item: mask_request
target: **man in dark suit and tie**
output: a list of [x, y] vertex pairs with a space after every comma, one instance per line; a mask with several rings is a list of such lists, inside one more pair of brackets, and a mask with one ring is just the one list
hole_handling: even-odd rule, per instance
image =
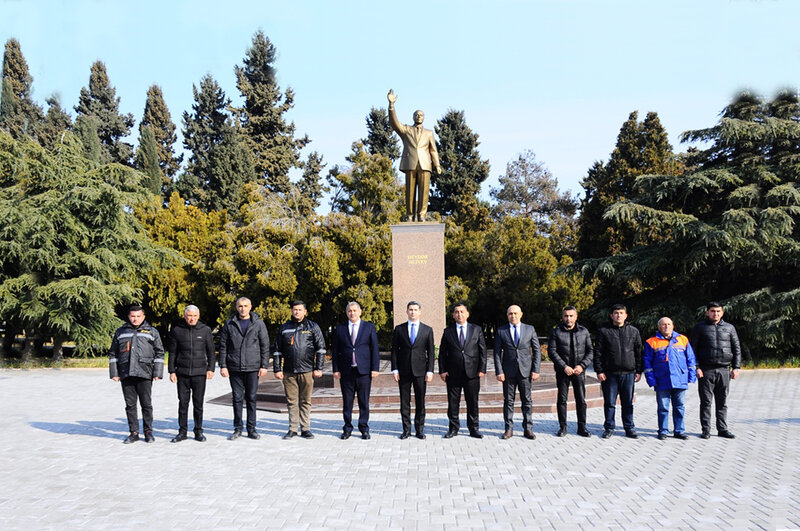
[[481, 327], [468, 323], [469, 312], [465, 304], [461, 302], [454, 305], [453, 316], [455, 323], [445, 328], [440, 344], [439, 353], [439, 368], [440, 376], [447, 386], [449, 428], [444, 438], [451, 438], [458, 434], [460, 426], [459, 412], [462, 387], [467, 407], [467, 424], [470, 435], [475, 438], [484, 438], [479, 429], [479, 421], [478, 398], [481, 378], [486, 374], [487, 354], [484, 336]]
[[536, 439], [533, 431], [531, 390], [532, 382], [539, 378], [541, 356], [539, 344], [535, 329], [532, 325], [521, 323], [522, 312], [519, 306], [513, 305], [507, 309], [508, 324], [498, 328], [496, 337], [494, 353], [495, 370], [498, 380], [503, 383], [505, 432], [501, 438], [508, 439], [513, 436], [513, 419], [515, 395], [518, 386], [522, 408], [524, 436], [529, 439]]
[[399, 382], [401, 416], [403, 431], [400, 438], [405, 440], [409, 437], [411, 428], [410, 415], [410, 393], [413, 384], [415, 399], [415, 430], [417, 438], [424, 439], [425, 403], [426, 384], [432, 380], [435, 359], [433, 331], [431, 327], [420, 322], [421, 305], [416, 301], [412, 301], [407, 304], [408, 321], [395, 327], [392, 340], [391, 364], [395, 381]]
[[369, 426], [369, 401], [372, 378], [379, 375], [379, 353], [377, 333], [374, 324], [361, 320], [362, 308], [358, 302], [349, 302], [345, 310], [349, 321], [336, 325], [332, 345], [333, 355], [332, 362], [334, 378], [339, 379], [342, 393], [344, 426], [341, 439], [345, 440], [349, 438], [353, 429], [352, 416], [354, 397], [358, 397], [359, 414], [358, 427], [363, 439], [370, 439]]

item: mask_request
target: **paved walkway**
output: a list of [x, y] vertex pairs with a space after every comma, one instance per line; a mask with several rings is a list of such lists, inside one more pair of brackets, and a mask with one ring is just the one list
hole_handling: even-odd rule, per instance
[[[689, 391], [687, 403], [689, 441], [657, 441], [655, 396], [640, 383], [635, 415], [641, 439], [598, 439], [602, 426], [602, 408], [589, 410], [589, 425], [595, 436], [587, 440], [571, 434], [562, 440], [552, 435], [557, 427], [555, 414], [535, 414], [536, 440], [500, 440], [502, 415], [482, 415], [483, 441], [461, 436], [445, 441], [446, 415], [428, 416], [428, 440], [399, 440], [399, 413], [375, 416], [372, 423], [373, 440], [338, 440], [342, 420], [336, 415], [311, 415], [315, 440], [280, 440], [288, 421], [283, 415], [258, 412], [262, 440], [225, 440], [232, 427], [229, 407], [206, 404], [208, 442], [168, 443], [176, 431], [177, 400], [174, 384], [164, 380], [154, 383], [156, 444], [121, 445], [126, 432], [122, 393], [103, 370], [0, 370], [0, 529], [273, 529], [477, 528], [640, 529], [761, 529], [800, 528], [800, 370], [747, 371], [733, 384], [729, 402], [729, 422], [737, 440], [699, 439], [698, 400], [694, 385]], [[229, 391], [228, 382], [217, 375], [208, 388], [207, 399]], [[575, 431], [574, 413], [570, 412], [570, 433]]]

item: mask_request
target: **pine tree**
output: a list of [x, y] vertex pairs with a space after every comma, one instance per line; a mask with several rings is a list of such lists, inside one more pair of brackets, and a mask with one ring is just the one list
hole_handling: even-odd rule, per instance
[[289, 169], [301, 166], [299, 151], [311, 141], [306, 137], [294, 138], [295, 128], [294, 123], [286, 121], [284, 114], [294, 106], [294, 92], [289, 88], [282, 94], [276, 80], [274, 65], [276, 54], [274, 46], [261, 30], [253, 36], [251, 47], [247, 50], [242, 67], [236, 66], [237, 87], [244, 99], [244, 107], [235, 110], [241, 122], [246, 144], [251, 152], [256, 175], [264, 179], [268, 188], [275, 192], [286, 194], [290, 188]]
[[158, 147], [154, 133], [150, 126], [145, 126], [140, 128], [140, 135], [139, 146], [136, 156], [136, 166], [146, 177], [142, 182], [142, 186], [153, 194], [160, 195], [162, 192], [162, 187], [164, 179], [159, 163]]
[[323, 158], [318, 152], [314, 151], [308, 155], [307, 159], [303, 164], [303, 175], [297, 186], [297, 190], [299, 194], [301, 203], [300, 210], [301, 215], [306, 216], [313, 214], [316, 208], [320, 205], [323, 194], [329, 190], [322, 180], [321, 172], [326, 165], [323, 162]]
[[89, 88], [81, 87], [78, 105], [74, 108], [78, 116], [91, 116], [97, 118], [97, 132], [101, 142], [104, 158], [121, 164], [130, 165], [134, 147], [120, 139], [129, 135], [134, 124], [133, 115], [129, 113], [123, 115], [119, 113], [120, 98], [116, 96], [116, 90], [110, 83], [105, 64], [98, 60], [92, 65], [89, 83]]
[[379, 154], [392, 160], [393, 162], [400, 158], [401, 154], [400, 146], [397, 138], [393, 133], [389, 120], [388, 114], [385, 109], [372, 107], [366, 118], [367, 133], [367, 137], [361, 140], [368, 153], [373, 155]]
[[41, 145], [48, 149], [52, 149], [56, 143], [61, 137], [64, 131], [71, 131], [73, 126], [71, 117], [61, 105], [59, 98], [54, 95], [46, 99], [48, 109], [46, 114], [38, 129], [38, 139]]
[[157, 85], [153, 85], [148, 89], [143, 116], [139, 126], [141, 135], [142, 128], [148, 126], [152, 129], [157, 145], [159, 164], [160, 170], [169, 182], [176, 177], [180, 169], [183, 158], [182, 154], [178, 156], [175, 155], [174, 147], [177, 140], [176, 127], [171, 118], [169, 110], [164, 100], [161, 88]]
[[456, 211], [460, 197], [475, 197], [480, 192], [481, 184], [488, 178], [490, 166], [488, 160], [481, 160], [478, 150], [478, 134], [473, 132], [466, 124], [464, 112], [450, 109], [437, 123], [435, 130], [439, 138], [437, 145], [443, 174], [432, 174], [431, 178], [430, 209], [444, 215], [451, 215]]
[[98, 133], [99, 121], [95, 116], [85, 115], [81, 115], [76, 118], [74, 130], [77, 137], [80, 141], [83, 149], [82, 153], [85, 158], [99, 164], [105, 164], [110, 162], [110, 157], [103, 151]]
[[43, 119], [43, 113], [41, 107], [33, 101], [31, 96], [33, 79], [29, 72], [27, 63], [22, 53], [19, 42], [13, 38], [6, 41], [3, 59], [2, 76], [2, 94], [0, 98], [0, 128], [6, 129], [14, 138], [21, 138], [26, 134], [35, 137], [38, 126]]

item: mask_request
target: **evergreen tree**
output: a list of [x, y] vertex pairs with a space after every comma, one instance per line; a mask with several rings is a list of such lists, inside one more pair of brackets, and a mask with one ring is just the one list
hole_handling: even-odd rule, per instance
[[140, 129], [140, 135], [139, 146], [136, 157], [136, 166], [146, 177], [142, 182], [142, 186], [154, 194], [160, 196], [162, 190], [163, 178], [159, 163], [158, 147], [155, 136], [151, 127], [145, 126]]
[[36, 137], [35, 132], [43, 118], [42, 108], [34, 102], [31, 95], [33, 79], [29, 72], [27, 63], [21, 51], [19, 42], [12, 38], [6, 42], [3, 59], [2, 76], [2, 94], [0, 98], [0, 127], [6, 130], [15, 138], [21, 138], [26, 134]]
[[473, 132], [466, 124], [464, 112], [450, 109], [437, 123], [435, 130], [439, 138], [437, 145], [443, 174], [432, 174], [431, 179], [430, 209], [444, 215], [452, 215], [458, 206], [460, 197], [475, 197], [480, 191], [481, 184], [488, 178], [490, 166], [488, 160], [481, 160], [478, 150], [478, 134]]
[[616, 203], [606, 213], [605, 220], [639, 233], [662, 235], [659, 239], [617, 255], [578, 263], [582, 271], [607, 283], [638, 284], [643, 290], [629, 303], [640, 312], [640, 319], [657, 319], [657, 315], [675, 315], [676, 328], [687, 329], [702, 314], [706, 300], [721, 300], [726, 306], [726, 311], [739, 330], [745, 349], [757, 357], [786, 357], [800, 347], [800, 232], [797, 228], [800, 217], [800, 185], [796, 162], [800, 152], [800, 115], [795, 96], [782, 94], [769, 105], [751, 93], [742, 93], [726, 107], [717, 126], [683, 133], [684, 141], [704, 141], [708, 147], [691, 154], [690, 170], [679, 176], [645, 175], [635, 180], [639, 193], [629, 200]]
[[141, 135], [143, 128], [148, 126], [152, 129], [157, 145], [159, 166], [167, 181], [171, 181], [177, 176], [183, 159], [183, 155], [175, 156], [174, 146], [177, 140], [176, 127], [171, 118], [169, 110], [164, 100], [161, 88], [157, 85], [153, 85], [148, 89], [143, 116], [139, 126]]
[[82, 86], [80, 93], [79, 102], [75, 109], [78, 116], [91, 116], [97, 118], [97, 131], [101, 144], [105, 159], [123, 164], [129, 165], [133, 154], [133, 146], [120, 139], [129, 135], [134, 124], [133, 114], [119, 114], [120, 98], [116, 96], [115, 88], [111, 86], [104, 62], [97, 61], [92, 65], [88, 89]]
[[193, 85], [195, 103], [192, 106], [193, 113], [184, 112], [183, 117], [184, 146], [190, 153], [186, 171], [180, 178], [176, 187], [184, 199], [190, 204], [196, 205], [206, 210], [233, 209], [238, 207], [240, 193], [243, 185], [254, 179], [253, 164], [248, 151], [244, 145], [238, 129], [226, 109], [230, 102], [218, 84], [209, 74], [201, 79], [199, 90]]
[[41, 145], [48, 149], [52, 149], [62, 135], [64, 131], [70, 131], [73, 125], [71, 117], [61, 105], [58, 97], [54, 95], [46, 99], [48, 109], [43, 121], [39, 126], [38, 135], [38, 139]]
[[295, 128], [294, 123], [286, 121], [284, 114], [294, 106], [294, 93], [289, 87], [283, 94], [277, 84], [274, 66], [276, 51], [269, 39], [259, 30], [253, 37], [251, 47], [247, 50], [242, 67], [236, 66], [237, 87], [244, 99], [244, 107], [235, 110], [241, 122], [246, 144], [251, 153], [256, 175], [264, 179], [268, 188], [275, 192], [286, 194], [290, 188], [289, 169], [300, 166], [300, 150], [309, 143], [308, 137], [294, 138]]
[[320, 206], [323, 194], [329, 190], [322, 180], [321, 172], [326, 165], [322, 163], [324, 158], [315, 151], [308, 155], [307, 159], [303, 164], [303, 174], [301, 179], [297, 186], [301, 203], [300, 210], [300, 214], [304, 216], [312, 215], [317, 207]]
[[372, 107], [366, 118], [367, 132], [367, 137], [361, 140], [368, 153], [372, 155], [379, 154], [392, 160], [393, 162], [400, 158], [401, 154], [400, 146], [397, 138], [393, 133], [389, 120], [388, 114], [385, 109]]
[[[681, 170], [656, 113], [650, 112], [642, 123], [638, 119], [638, 111], [633, 111], [620, 130], [616, 145], [607, 164], [600, 162], [594, 164], [581, 184], [585, 192], [579, 221], [580, 233], [578, 245], [580, 257], [594, 257], [623, 252], [637, 243], [631, 231], [611, 224], [603, 218], [603, 213], [615, 202], [627, 199], [636, 194], [636, 177], [648, 173], [677, 175]], [[650, 236], [639, 234], [645, 240]]]
[[99, 164], [104, 164], [110, 162], [108, 155], [103, 151], [98, 133], [99, 121], [95, 116], [81, 115], [75, 119], [75, 133], [82, 145], [82, 153], [85, 158]]

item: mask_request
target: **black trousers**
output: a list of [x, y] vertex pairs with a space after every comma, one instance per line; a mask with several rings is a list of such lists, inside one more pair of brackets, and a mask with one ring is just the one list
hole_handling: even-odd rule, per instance
[[532, 385], [532, 381], [530, 376], [524, 378], [517, 376], [511, 377], [507, 375], [503, 383], [504, 403], [504, 422], [506, 430], [513, 430], [513, 425], [514, 405], [517, 388], [519, 388], [519, 392], [523, 417], [523, 429], [532, 431], [533, 427], [532, 416], [532, 401], [531, 397]]
[[423, 433], [425, 418], [425, 397], [427, 384], [425, 375], [417, 377], [399, 375], [400, 407], [403, 430], [410, 432], [411, 428], [410, 412], [411, 388], [413, 384], [415, 403], [415, 412], [414, 425], [416, 433]]
[[698, 378], [698, 389], [700, 401], [700, 418], [702, 431], [710, 433], [712, 399], [715, 403], [716, 425], [718, 432], [723, 432], [728, 430], [726, 419], [727, 408], [726, 401], [729, 388], [730, 378], [730, 369], [726, 367], [722, 368], [703, 369], [703, 378]]
[[452, 373], [447, 376], [446, 384], [448, 399], [448, 407], [449, 431], [458, 431], [460, 427], [460, 421], [459, 414], [462, 389], [465, 399], [467, 410], [467, 426], [470, 432], [479, 431], [479, 412], [478, 408], [480, 384], [480, 378], [453, 377]]
[[247, 408], [247, 418], [246, 427], [248, 432], [256, 431], [256, 412], [258, 381], [258, 371], [239, 372], [229, 371], [229, 376], [232, 392], [232, 402], [234, 414], [234, 429], [241, 432], [243, 428], [242, 414], [243, 408], [243, 402], [246, 402]]
[[191, 396], [193, 407], [194, 433], [202, 433], [203, 415], [203, 404], [206, 385], [206, 375], [191, 376], [177, 374], [177, 390], [179, 402], [178, 413], [179, 432], [183, 434], [187, 434], [189, 400]]
[[569, 389], [571, 384], [573, 389], [573, 393], [575, 400], [578, 425], [579, 428], [585, 428], [586, 422], [585, 380], [585, 373], [569, 376], [560, 371], [556, 371], [556, 377], [558, 393], [557, 398], [557, 407], [558, 419], [560, 427], [566, 429], [567, 425], [567, 405]]
[[342, 409], [344, 423], [343, 432], [349, 433], [353, 431], [352, 417], [353, 403], [357, 395], [359, 411], [358, 427], [361, 433], [369, 433], [369, 402], [372, 378], [371, 374], [359, 374], [354, 370], [347, 374], [341, 372], [340, 384], [343, 401], [343, 411]]
[[123, 394], [126, 407], [125, 407], [130, 433], [139, 433], [139, 426], [137, 406], [137, 400], [141, 404], [143, 423], [143, 430], [145, 434], [152, 433], [153, 413], [151, 394], [152, 392], [152, 379], [131, 376], [121, 380]]

